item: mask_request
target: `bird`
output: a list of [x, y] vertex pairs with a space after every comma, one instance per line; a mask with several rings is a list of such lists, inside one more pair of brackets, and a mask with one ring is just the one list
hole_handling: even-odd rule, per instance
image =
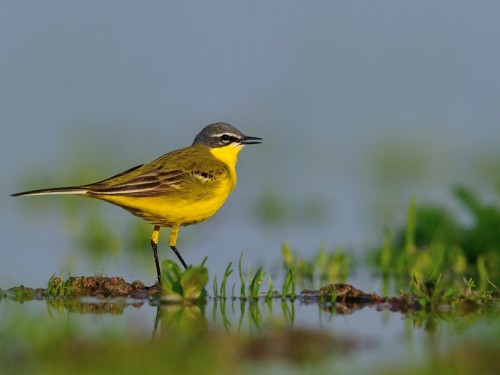
[[238, 154], [245, 145], [258, 144], [262, 142], [262, 138], [247, 136], [232, 125], [224, 122], [218, 122], [205, 126], [196, 136], [191, 146], [178, 149], [167, 153], [148, 163], [139, 165], [99, 182], [76, 186], [51, 188], [26, 191], [13, 194], [11, 196], [29, 196], [67, 194], [99, 199], [121, 207], [138, 217], [145, 220], [153, 225], [150, 243], [152, 247], [158, 282], [161, 286], [161, 272], [157, 252], [160, 228], [170, 227], [169, 245], [185, 269], [189, 268], [176, 247], [177, 239], [180, 227], [196, 224], [209, 218], [219, 210], [235, 187], [237, 182], [236, 165]]

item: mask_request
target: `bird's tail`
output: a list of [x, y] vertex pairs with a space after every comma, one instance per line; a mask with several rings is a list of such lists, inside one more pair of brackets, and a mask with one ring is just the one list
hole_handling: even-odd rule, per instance
[[59, 188], [55, 188], [43, 189], [21, 192], [10, 195], [14, 197], [19, 196], [25, 196], [46, 195], [58, 195], [63, 194], [82, 195], [86, 194], [89, 190], [85, 188], [81, 187], [63, 187]]

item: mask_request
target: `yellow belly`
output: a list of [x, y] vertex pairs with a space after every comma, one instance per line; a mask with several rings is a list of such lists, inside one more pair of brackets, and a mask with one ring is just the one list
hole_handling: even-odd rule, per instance
[[228, 179], [198, 195], [182, 194], [162, 195], [154, 197], [134, 197], [123, 195], [110, 195], [96, 196], [96, 198], [101, 199], [124, 208], [133, 214], [153, 224], [165, 227], [171, 227], [175, 225], [185, 226], [197, 223], [205, 220], [211, 217], [224, 203], [232, 190], [234, 186], [233, 182]]

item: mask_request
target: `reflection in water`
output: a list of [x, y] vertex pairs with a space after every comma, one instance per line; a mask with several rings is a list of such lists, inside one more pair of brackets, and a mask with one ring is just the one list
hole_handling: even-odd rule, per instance
[[161, 334], [170, 336], [182, 333], [183, 336], [192, 337], [199, 337], [204, 335], [208, 330], [208, 322], [205, 316], [204, 312], [206, 304], [167, 303], [169, 304], [161, 304], [157, 306], [157, 312], [154, 324], [152, 337], [156, 338], [157, 336], [159, 325]]
[[[221, 327], [228, 333], [239, 334], [245, 332], [251, 333], [262, 332], [271, 326], [294, 327], [294, 302], [289, 300], [266, 300], [224, 299], [210, 299], [209, 303], [170, 303], [158, 305], [153, 331], [153, 337], [157, 337], [158, 329], [163, 333], [171, 334], [175, 332], [182, 332], [183, 335], [196, 336], [208, 331], [210, 327], [215, 328]], [[212, 306], [211, 323], [205, 315], [205, 310], [210, 302]], [[273, 309], [273, 304], [280, 304], [280, 309]]]
[[65, 310], [70, 313], [83, 314], [108, 315], [117, 316], [122, 315], [125, 309], [131, 306], [135, 308], [140, 308], [145, 305], [145, 301], [129, 299], [129, 298], [118, 297], [109, 299], [87, 298], [66, 299], [50, 298], [45, 300], [47, 306], [47, 310], [50, 316], [52, 311], [61, 312]]

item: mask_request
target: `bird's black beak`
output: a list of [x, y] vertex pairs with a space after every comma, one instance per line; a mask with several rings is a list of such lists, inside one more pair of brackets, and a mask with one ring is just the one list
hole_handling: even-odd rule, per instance
[[240, 140], [239, 143], [244, 145], [251, 144], [258, 144], [262, 142], [262, 138], [256, 137], [246, 136]]

